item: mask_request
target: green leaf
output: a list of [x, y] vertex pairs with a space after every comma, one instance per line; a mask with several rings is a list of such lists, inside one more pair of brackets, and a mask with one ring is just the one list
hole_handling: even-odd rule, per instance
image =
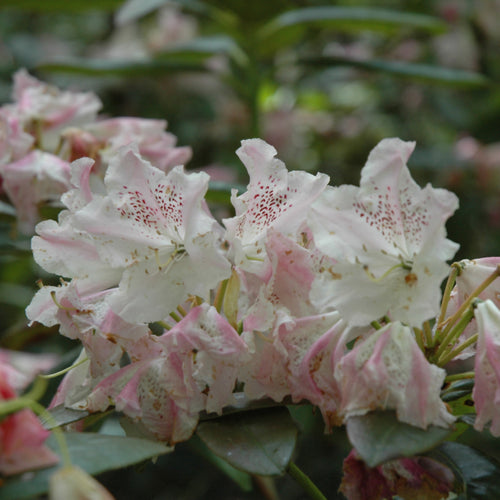
[[426, 452], [441, 442], [449, 436], [452, 430], [430, 425], [426, 430], [398, 421], [394, 411], [379, 411], [360, 416], [351, 417], [347, 420], [346, 429], [350, 441], [361, 457], [369, 467], [375, 467], [389, 460], [401, 457], [409, 457]]
[[116, 14], [115, 20], [118, 25], [122, 25], [140, 18], [156, 10], [167, 3], [173, 3], [194, 13], [208, 18], [225, 25], [233, 25], [236, 21], [235, 17], [228, 11], [221, 10], [214, 7], [207, 2], [192, 0], [128, 0]]
[[260, 36], [265, 39], [287, 30], [299, 27], [304, 28], [310, 25], [330, 27], [338, 29], [351, 29], [390, 30], [396, 28], [407, 27], [437, 33], [446, 31], [446, 25], [437, 18], [420, 14], [410, 13], [378, 8], [352, 7], [328, 6], [320, 6], [316, 7], [309, 7], [288, 11], [275, 18], [261, 29]]
[[471, 393], [474, 386], [474, 379], [463, 379], [451, 383], [446, 389], [441, 392], [441, 399], [446, 402], [454, 401], [463, 397]]
[[50, 414], [50, 418], [42, 416], [41, 418], [42, 424], [45, 428], [49, 430], [54, 428], [72, 423], [79, 421], [89, 416], [89, 412], [82, 410], [77, 410], [64, 407], [64, 405], [59, 405], [51, 409], [46, 410]]
[[203, 443], [199, 437], [195, 435], [191, 439], [189, 443], [194, 449], [197, 452], [207, 460], [215, 465], [219, 469], [236, 483], [244, 491], [252, 491], [252, 479], [249, 474], [235, 468], [226, 461], [216, 455]]
[[197, 429], [197, 434], [210, 450], [236, 468], [249, 473], [267, 476], [284, 474], [292, 455], [297, 440], [297, 429], [287, 409], [282, 407], [251, 411], [223, 417], [200, 423]]
[[123, 0], [73, 0], [69, 1], [65, 0], [2, 0], [1, 7], [11, 7], [20, 10], [28, 10], [44, 12], [48, 11], [53, 12], [76, 12], [88, 10], [113, 10], [117, 8], [122, 4]]
[[457, 479], [462, 483], [462, 490], [465, 494], [464, 498], [472, 500], [487, 500], [498, 498], [498, 493], [500, 490], [500, 464], [494, 459], [468, 446], [453, 442], [445, 442], [429, 454], [432, 458], [440, 461], [454, 470]]
[[134, 21], [156, 10], [169, 2], [169, 0], [129, 0], [125, 2], [115, 15], [115, 21], [117, 25], [122, 25], [132, 21]]
[[179, 72], [205, 72], [209, 70], [205, 65], [197, 62], [185, 62], [177, 59], [170, 61], [165, 59], [161, 60], [131, 61], [121, 60], [87, 59], [70, 59], [63, 61], [42, 63], [37, 66], [36, 70], [58, 73], [67, 73], [88, 75], [95, 76], [119, 76], [136, 77], [160, 75]]
[[198, 37], [184, 43], [176, 45], [155, 55], [156, 59], [163, 60], [173, 59], [175, 57], [182, 61], [196, 61], [200, 62], [208, 58], [218, 54], [223, 54], [230, 57], [237, 62], [243, 65], [247, 62], [247, 57], [241, 49], [231, 37], [222, 35], [216, 35], [214, 36]]
[[[172, 451], [172, 448], [168, 447], [161, 443], [142, 439], [91, 433], [64, 433], [71, 458], [72, 463], [80, 467], [90, 474], [95, 475], [105, 471], [117, 469], [141, 462]], [[0, 491], [0, 500], [19, 500], [46, 493], [48, 489], [49, 477], [59, 466], [55, 466], [30, 473], [28, 476], [22, 474], [5, 480]], [[60, 452], [53, 435], [47, 441], [48, 446], [55, 452]]]
[[359, 60], [347, 57], [325, 56], [324, 57], [302, 58], [299, 62], [306, 65], [320, 67], [349, 66], [371, 71], [375, 71], [389, 74], [394, 76], [401, 77], [424, 82], [465, 88], [482, 87], [487, 85], [491, 82], [481, 74], [431, 65], [410, 63], [394, 61], [373, 60]]
[[15, 208], [11, 205], [5, 202], [0, 200], [0, 212], [1, 214], [5, 214], [16, 217], [16, 212]]

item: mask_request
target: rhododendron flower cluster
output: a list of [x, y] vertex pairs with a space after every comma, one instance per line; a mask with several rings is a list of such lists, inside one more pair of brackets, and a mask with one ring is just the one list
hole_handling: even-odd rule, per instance
[[134, 142], [143, 156], [164, 172], [176, 165], [183, 164], [191, 158], [191, 149], [187, 147], [176, 147], [176, 137], [165, 131], [166, 121], [124, 117], [102, 120], [97, 114], [102, 105], [98, 97], [92, 93], [64, 91], [36, 79], [23, 70], [19, 70], [14, 77], [13, 103], [0, 107], [0, 186], [16, 209], [19, 231], [29, 235], [33, 234], [35, 225], [40, 220], [39, 209], [44, 203], [59, 206], [60, 196], [72, 187], [70, 162], [81, 157], [90, 157], [96, 161], [90, 173], [92, 184], [101, 184], [109, 161], [119, 147]]
[[[42, 287], [26, 311], [29, 319], [51, 326], [59, 323], [61, 334], [81, 341], [83, 348], [79, 365], [66, 375], [53, 403], [95, 412], [114, 406], [151, 434], [172, 444], [190, 438], [202, 414], [221, 413], [241, 398], [314, 403], [321, 411], [327, 428], [375, 410], [395, 410], [398, 420], [425, 429], [431, 426], [449, 427], [456, 419], [439, 396], [446, 374], [442, 361], [463, 341], [450, 337], [441, 317], [441, 285], [457, 246], [446, 238], [445, 222], [459, 204], [453, 193], [428, 186], [422, 189], [412, 180], [406, 163], [415, 145], [398, 139], [384, 139], [371, 153], [362, 171], [361, 186], [329, 187], [327, 175], [287, 170], [272, 146], [259, 139], [248, 139], [237, 152], [250, 174], [246, 193], [232, 192], [231, 200], [236, 215], [219, 222], [211, 214], [204, 199], [210, 177], [203, 173], [190, 173], [180, 166], [165, 170], [154, 166], [139, 141], [106, 149], [107, 166], [101, 183], [92, 182], [91, 174], [102, 157], [76, 160], [70, 165], [71, 185], [60, 201], [65, 208], [57, 219], [40, 222], [32, 244], [35, 260], [47, 271], [59, 274], [63, 281], [59, 287]], [[491, 336], [493, 317], [479, 308], [478, 326], [485, 343], [495, 343]], [[497, 389], [492, 367], [496, 363], [477, 358], [488, 380], [477, 394]], [[478, 426], [497, 418], [486, 405], [476, 421]], [[461, 307], [457, 300], [449, 299], [448, 319]], [[440, 327], [449, 341], [440, 345]], [[436, 319], [434, 334], [428, 321]]]
[[[192, 150], [176, 146], [176, 138], [165, 131], [166, 122], [133, 118], [98, 119], [99, 101], [93, 94], [61, 91], [20, 72], [15, 76], [14, 103], [0, 108], [0, 174], [4, 193], [16, 208], [19, 228], [29, 234], [39, 217], [39, 205], [54, 204], [62, 208], [57, 218], [39, 221], [32, 242], [33, 259], [46, 271], [60, 276], [59, 286], [41, 286], [26, 310], [29, 320], [51, 327], [59, 325], [59, 333], [81, 344], [81, 353], [66, 373], [50, 405], [93, 413], [113, 408], [126, 416], [125, 430], [172, 445], [190, 438], [201, 420], [252, 406], [310, 403], [320, 410], [327, 431], [338, 425], [368, 420], [378, 411], [393, 415], [400, 425], [438, 433], [451, 431], [461, 412], [448, 402], [450, 384], [476, 378], [468, 390], [476, 413], [470, 422], [477, 431], [486, 428], [500, 437], [500, 257], [449, 263], [459, 246], [446, 237], [445, 223], [459, 205], [456, 196], [448, 190], [417, 186], [406, 164], [416, 144], [393, 138], [383, 140], [370, 152], [358, 186], [332, 186], [326, 174], [288, 170], [273, 146], [258, 138], [244, 140], [236, 153], [249, 174], [246, 191], [231, 190], [232, 216], [217, 221], [206, 199], [211, 179], [206, 172], [185, 169]], [[370, 498], [366, 484], [380, 497], [409, 491], [447, 493], [453, 488], [449, 471], [425, 457], [400, 459], [369, 469], [356, 448], [345, 461], [342, 491], [350, 498]], [[0, 473], [9, 474], [52, 464], [56, 456], [43, 444], [47, 434], [29, 408], [12, 412], [5, 405], [0, 424]], [[3, 400], [11, 400], [35, 373], [26, 374], [22, 356], [5, 360], [0, 352], [0, 390]], [[82, 489], [89, 478], [69, 464], [60, 472], [67, 488]], [[460, 373], [460, 363], [467, 359], [475, 371]], [[54, 481], [54, 496], [65, 496]]]

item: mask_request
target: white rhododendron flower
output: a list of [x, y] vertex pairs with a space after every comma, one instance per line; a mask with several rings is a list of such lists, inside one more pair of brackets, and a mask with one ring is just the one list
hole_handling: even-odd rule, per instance
[[459, 205], [455, 194], [442, 189], [435, 189], [428, 185], [422, 190], [411, 178], [406, 162], [414, 148], [414, 143], [404, 142], [399, 139], [387, 139], [380, 142], [371, 153], [362, 171], [360, 187], [342, 186], [327, 189], [313, 205], [309, 220], [316, 246], [327, 255], [338, 261], [318, 278], [313, 297], [319, 307], [335, 307], [351, 325], [365, 325], [387, 314], [390, 318], [416, 326], [437, 314], [441, 295], [440, 286], [449, 269], [446, 261], [452, 257], [459, 246], [445, 238], [445, 222]]
[[227, 229], [226, 236], [233, 246], [235, 264], [243, 270], [260, 273], [266, 267], [261, 264], [265, 261], [264, 240], [268, 229], [272, 228], [290, 237], [296, 237], [306, 220], [308, 208], [324, 189], [328, 182], [328, 176], [321, 174], [314, 175], [301, 171], [288, 172], [283, 162], [275, 157], [277, 153], [275, 148], [260, 139], [242, 140], [242, 146], [237, 150], [237, 154], [248, 170], [250, 181], [246, 192], [238, 197], [235, 189], [232, 193], [231, 200], [237, 216], [223, 221]]

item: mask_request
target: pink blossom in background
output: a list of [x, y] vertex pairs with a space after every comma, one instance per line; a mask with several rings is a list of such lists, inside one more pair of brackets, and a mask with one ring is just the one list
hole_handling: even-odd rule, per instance
[[439, 310], [441, 282], [448, 273], [447, 260], [452, 258], [459, 246], [445, 238], [445, 222], [459, 205], [454, 193], [441, 189], [435, 189], [428, 185], [422, 190], [411, 178], [406, 162], [414, 148], [414, 143], [404, 142], [399, 139], [384, 139], [373, 149], [362, 171], [360, 187], [346, 186], [327, 188], [311, 209], [309, 221], [316, 245], [322, 252], [338, 261], [319, 277], [312, 295], [313, 301], [321, 308], [333, 307], [339, 310], [344, 319], [356, 326], [365, 325], [387, 314], [394, 320], [399, 320], [417, 326], [436, 315]]
[[453, 490], [454, 474], [448, 467], [432, 459], [425, 457], [402, 458], [390, 461], [371, 469], [358, 457], [357, 452], [353, 449], [343, 462], [343, 478], [339, 491], [345, 495], [348, 500], [383, 500], [397, 496], [406, 500], [440, 500], [447, 497]]
[[35, 150], [15, 162], [0, 166], [0, 175], [3, 181], [3, 188], [16, 208], [19, 230], [25, 234], [32, 234], [36, 223], [39, 218], [39, 206], [43, 204], [52, 204], [59, 205], [60, 196], [70, 188], [70, 165], [59, 157], [39, 150]]
[[[24, 409], [4, 417], [0, 422], [0, 473], [6, 475], [17, 474], [29, 470], [51, 466], [58, 462], [58, 457], [48, 448], [43, 444], [51, 433], [44, 429], [39, 420], [31, 410]], [[0, 402], [16, 398], [16, 392], [11, 384], [25, 385], [23, 374], [17, 375], [17, 370], [6, 362], [5, 357], [10, 359], [11, 355], [2, 349], [0, 360]], [[46, 366], [45, 359], [42, 366]]]

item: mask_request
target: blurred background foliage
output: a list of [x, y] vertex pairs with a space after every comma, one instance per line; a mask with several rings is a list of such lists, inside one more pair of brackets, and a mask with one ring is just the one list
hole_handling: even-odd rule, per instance
[[[64, 88], [95, 91], [104, 102], [103, 111], [106, 116], [131, 116], [166, 119], [181, 145], [190, 145], [195, 153], [188, 168], [205, 168], [222, 182], [246, 184], [247, 179], [234, 152], [243, 138], [261, 137], [275, 146], [288, 168], [329, 173], [333, 184], [359, 183], [359, 173], [370, 150], [384, 137], [396, 136], [418, 142], [409, 166], [419, 184], [429, 183], [452, 190], [460, 197], [460, 208], [448, 225], [449, 237], [462, 245], [456, 259], [500, 255], [500, 57], [500, 0], [432, 0], [386, 1], [254, 0], [128, 0], [1, 0], [0, 9], [0, 105], [11, 101], [12, 74], [22, 66], [38, 77]], [[75, 346], [52, 330], [26, 327], [24, 310], [36, 288], [35, 280], [51, 281], [33, 262], [29, 250], [29, 240], [16, 234], [11, 207], [2, 201], [0, 227], [0, 345], [14, 349], [49, 350], [63, 353]], [[185, 446], [180, 447], [179, 458], [169, 455], [147, 468], [149, 476], [134, 475], [129, 485], [121, 472], [106, 479], [120, 498], [132, 498], [127, 492], [150, 486], [150, 494], [133, 493], [135, 498], [256, 498], [261, 496], [219, 486], [220, 477], [197, 463]], [[322, 429], [316, 415], [304, 414], [299, 419], [305, 429], [301, 446], [308, 451], [303, 467], [332, 499], [339, 484], [339, 466], [348, 449], [344, 435], [319, 439]], [[301, 498], [285, 479], [279, 485], [284, 498]], [[170, 476], [156, 470], [163, 461]]]

